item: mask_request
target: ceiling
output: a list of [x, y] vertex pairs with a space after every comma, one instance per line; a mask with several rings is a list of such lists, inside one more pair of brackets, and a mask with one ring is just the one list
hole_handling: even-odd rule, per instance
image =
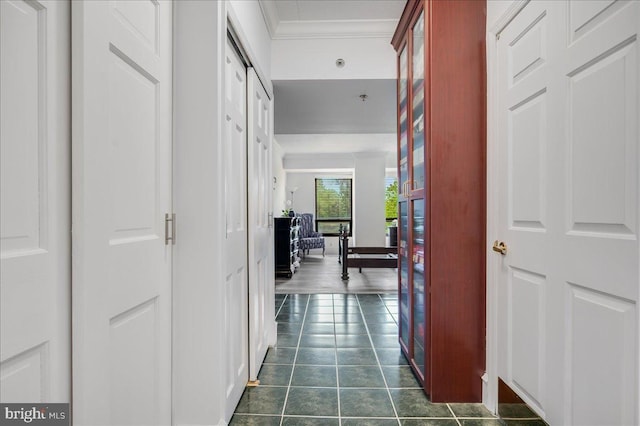
[[[275, 97], [275, 134], [286, 134], [391, 133], [396, 132], [396, 80], [290, 80], [273, 82]], [[367, 95], [363, 102], [359, 95]]]
[[[275, 135], [361, 134], [396, 133], [396, 81], [375, 79], [342, 80], [283, 80], [273, 81], [275, 100]], [[381, 37], [390, 39], [407, 0], [259, 0], [272, 39], [287, 39]], [[331, 147], [333, 152], [354, 150], [351, 145], [343, 141]], [[359, 98], [363, 94], [368, 95], [365, 103]], [[307, 152], [317, 152], [318, 147], [313, 146]], [[283, 145], [285, 152], [292, 151]]]
[[279, 0], [274, 2], [281, 21], [296, 21], [301, 20], [305, 21], [318, 20], [360, 20], [383, 19], [392, 19], [397, 18], [402, 11], [405, 2], [400, 0], [377, 0], [373, 1], [353, 0]]

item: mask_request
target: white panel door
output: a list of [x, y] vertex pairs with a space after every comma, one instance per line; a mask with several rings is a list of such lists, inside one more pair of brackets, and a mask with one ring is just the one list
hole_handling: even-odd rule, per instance
[[274, 245], [273, 239], [272, 178], [273, 100], [269, 98], [253, 68], [248, 68], [248, 172], [249, 288], [249, 346], [250, 360], [249, 379], [255, 382], [269, 345], [274, 345], [276, 336], [275, 304]]
[[499, 227], [496, 239], [506, 242], [507, 251], [501, 260], [498, 315], [499, 331], [498, 352], [499, 376], [552, 425], [638, 425], [638, 316], [639, 268], [638, 231], [638, 161], [640, 86], [639, 52], [640, 2], [531, 1], [502, 32], [498, 41], [499, 173]]
[[221, 348], [226, 351], [225, 419], [229, 421], [248, 381], [248, 278], [247, 265], [248, 261], [247, 240], [247, 105], [246, 97], [247, 71], [230, 42], [227, 40], [225, 55], [225, 135], [224, 143], [225, 157], [225, 218], [226, 225], [225, 258], [225, 341]]
[[70, 402], [70, 261], [70, 147], [69, 44], [70, 5], [64, 1], [15, 1], [0, 1], [0, 185], [1, 257], [0, 276], [0, 399], [4, 402]]
[[172, 245], [165, 240], [165, 214], [171, 211], [172, 89], [172, 4], [167, 1], [143, 0], [139, 1], [87, 1], [72, 3], [73, 103], [73, 275], [73, 387], [74, 425], [166, 425], [171, 423], [171, 267]]

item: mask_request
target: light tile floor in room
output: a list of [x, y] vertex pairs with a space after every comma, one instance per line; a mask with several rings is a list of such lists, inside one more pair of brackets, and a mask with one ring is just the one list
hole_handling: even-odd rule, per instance
[[276, 296], [276, 308], [278, 325], [278, 344], [269, 350], [259, 376], [260, 386], [246, 388], [231, 421], [231, 425], [435, 425], [544, 425], [531, 418], [510, 420], [496, 419], [482, 404], [455, 404], [431, 403], [424, 394], [400, 350], [397, 338], [397, 295], [393, 294], [290, 294]]

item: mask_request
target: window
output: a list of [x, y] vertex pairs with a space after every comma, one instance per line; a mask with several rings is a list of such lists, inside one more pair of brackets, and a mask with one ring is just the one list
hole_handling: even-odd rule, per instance
[[393, 220], [397, 219], [398, 215], [398, 180], [394, 177], [385, 177], [385, 207], [386, 227], [390, 226]]
[[316, 220], [316, 228], [318, 232], [328, 236], [339, 236], [340, 225], [349, 229], [349, 235], [351, 235], [352, 229], [352, 179], [315, 178]]

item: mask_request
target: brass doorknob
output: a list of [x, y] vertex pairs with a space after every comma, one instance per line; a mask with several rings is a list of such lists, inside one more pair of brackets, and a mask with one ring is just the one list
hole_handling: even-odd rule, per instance
[[506, 255], [507, 251], [507, 247], [505, 243], [501, 241], [496, 240], [493, 245], [493, 251], [500, 253], [503, 255]]

